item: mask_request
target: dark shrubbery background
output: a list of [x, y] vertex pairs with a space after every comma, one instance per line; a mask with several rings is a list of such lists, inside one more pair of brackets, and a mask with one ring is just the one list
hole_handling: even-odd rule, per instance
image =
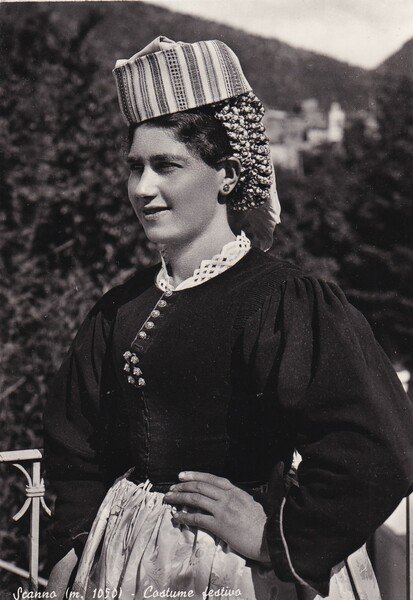
[[[310, 95], [318, 98], [323, 106], [338, 98], [348, 109], [361, 107], [374, 92], [378, 129], [375, 135], [367, 134], [362, 121], [352, 121], [341, 153], [326, 147], [304, 159], [304, 176], [278, 170], [278, 186], [283, 208], [283, 223], [277, 230], [273, 253], [294, 261], [316, 274], [339, 282], [353, 302], [363, 311], [394, 364], [412, 365], [413, 250], [412, 246], [413, 92], [411, 80], [376, 75], [273, 41], [268, 41], [230, 29], [146, 5], [106, 3], [97, 10], [86, 3], [59, 5], [20, 4], [1, 7], [0, 57], [2, 82], [0, 89], [0, 366], [0, 450], [42, 447], [41, 415], [47, 387], [84, 315], [102, 292], [156, 258], [155, 250], [148, 245], [127, 201], [124, 156], [125, 130], [118, 112], [111, 72], [114, 57], [129, 56], [160, 33], [182, 40], [221, 37], [241, 55], [247, 76], [257, 77], [251, 58], [272, 51], [279, 62], [264, 64], [254, 88], [269, 105], [284, 108]], [[27, 517], [16, 525], [10, 520], [23, 503], [23, 478], [9, 466], [1, 468], [0, 558], [27, 566]], [[0, 590], [15, 590], [20, 582], [0, 570]], [[297, 79], [290, 76], [292, 63], [299, 70]], [[331, 83], [330, 88], [323, 84], [322, 77]]]

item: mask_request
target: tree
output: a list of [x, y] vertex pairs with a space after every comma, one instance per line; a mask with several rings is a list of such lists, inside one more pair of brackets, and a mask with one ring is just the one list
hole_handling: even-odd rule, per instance
[[412, 181], [413, 163], [413, 85], [410, 79], [396, 79], [390, 78], [378, 97], [377, 123], [378, 127], [375, 137], [371, 138], [365, 133], [358, 146], [359, 151], [348, 154], [348, 169], [358, 171], [358, 183], [355, 189], [355, 197], [349, 217], [356, 230], [355, 250], [345, 260], [342, 267], [342, 275], [350, 295], [366, 315], [372, 324], [376, 334], [392, 359], [412, 362], [413, 330], [413, 247], [412, 242], [413, 220], [413, 185]]

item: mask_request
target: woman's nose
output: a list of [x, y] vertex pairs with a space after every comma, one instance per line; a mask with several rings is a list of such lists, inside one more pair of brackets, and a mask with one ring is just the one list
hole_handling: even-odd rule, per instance
[[132, 191], [137, 198], [152, 198], [156, 196], [158, 191], [157, 186], [157, 177], [153, 170], [149, 168], [145, 167], [139, 174], [139, 175], [133, 178], [133, 187]]

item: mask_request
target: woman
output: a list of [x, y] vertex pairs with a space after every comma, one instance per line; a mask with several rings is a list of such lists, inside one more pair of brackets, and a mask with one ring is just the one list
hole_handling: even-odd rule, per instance
[[[58, 492], [51, 553], [55, 562], [48, 586], [62, 595], [87, 538], [73, 587], [80, 597], [190, 597], [295, 598], [294, 586], [283, 586], [280, 580], [293, 583], [314, 597], [347, 598], [352, 589], [338, 564], [360, 547], [407, 493], [412, 480], [412, 413], [394, 372], [364, 320], [336, 286], [305, 276], [299, 269], [265, 254], [269, 235], [279, 218], [268, 144], [261, 121], [262, 108], [245, 78], [235, 54], [222, 42], [176, 43], [161, 37], [127, 61], [119, 61], [114, 69], [122, 113], [130, 127], [128, 197], [148, 237], [162, 248], [162, 264], [143, 271], [104, 296], [87, 316], [57, 377], [45, 413], [45, 443], [48, 474]], [[295, 481], [287, 477], [295, 448], [303, 456]], [[379, 596], [374, 584], [371, 598]]]

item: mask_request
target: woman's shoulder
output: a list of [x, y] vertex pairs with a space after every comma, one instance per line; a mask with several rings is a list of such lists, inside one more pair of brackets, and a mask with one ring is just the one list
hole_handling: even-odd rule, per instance
[[302, 277], [306, 275], [304, 271], [298, 266], [288, 261], [279, 258], [273, 254], [264, 251], [256, 247], [252, 247], [250, 253], [250, 265], [253, 271], [255, 270], [258, 278], [265, 276], [272, 279], [277, 282], [282, 283], [286, 280], [295, 277]]
[[275, 256], [254, 248], [250, 264], [250, 272], [246, 276], [248, 284], [239, 296], [239, 308], [236, 323], [237, 328], [245, 325], [247, 320], [252, 320], [260, 328], [265, 324], [271, 323], [271, 330], [278, 322], [290, 326], [297, 321], [301, 323], [314, 323], [314, 319], [327, 319], [336, 324], [357, 320], [364, 325], [365, 319], [349, 301], [343, 291], [336, 283], [307, 272], [293, 263], [279, 259]]
[[323, 299], [327, 301], [329, 297], [338, 296], [343, 302], [345, 298], [344, 293], [337, 283], [333, 281], [307, 271], [292, 262], [281, 259], [274, 255], [256, 248], [252, 248], [251, 277], [257, 280], [258, 288], [264, 288], [267, 294], [275, 293], [276, 297], [293, 297], [302, 298], [306, 296], [311, 298], [318, 297], [319, 300]]
[[344, 300], [344, 293], [336, 283], [320, 277], [307, 271], [291, 262], [281, 259], [274, 255], [252, 247], [250, 260], [245, 272], [244, 279], [241, 283], [251, 290], [252, 295], [258, 296], [264, 300], [270, 298], [277, 302], [309, 299], [313, 300], [317, 297], [320, 301], [323, 297], [327, 302], [329, 296], [336, 296]]
[[101, 296], [92, 309], [91, 313], [95, 315], [100, 314], [108, 320], [112, 320], [115, 316], [120, 307], [129, 302], [141, 294], [150, 287], [154, 285], [155, 277], [160, 267], [159, 262], [155, 265], [138, 269], [124, 281], [112, 287]]

